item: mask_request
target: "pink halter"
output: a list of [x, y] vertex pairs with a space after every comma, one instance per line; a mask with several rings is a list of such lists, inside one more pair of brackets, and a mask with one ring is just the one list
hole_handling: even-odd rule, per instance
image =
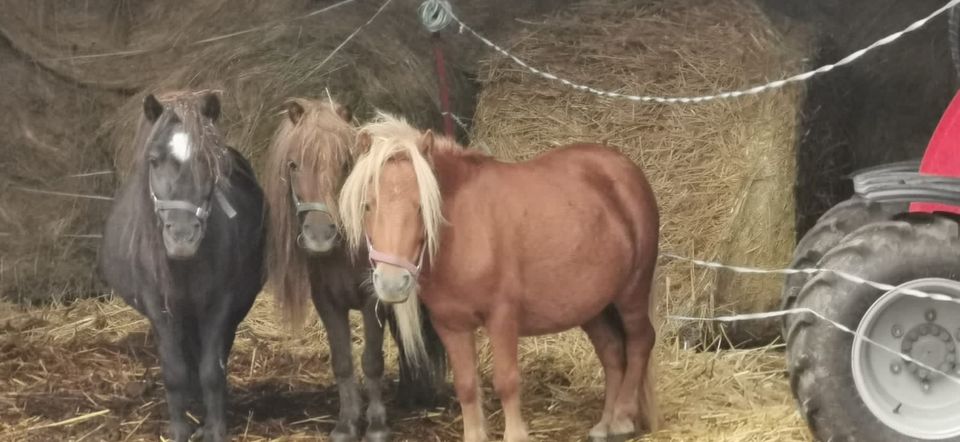
[[415, 265], [409, 261], [401, 257], [378, 251], [374, 248], [368, 236], [366, 238], [368, 253], [368, 257], [372, 267], [379, 263], [383, 263], [399, 267], [407, 270], [414, 278], [418, 277], [423, 263], [426, 245], [421, 247], [417, 264]]

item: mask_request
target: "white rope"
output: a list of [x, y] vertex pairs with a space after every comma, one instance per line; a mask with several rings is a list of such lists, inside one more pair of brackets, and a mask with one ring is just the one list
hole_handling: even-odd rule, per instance
[[866, 342], [871, 345], [895, 356], [898, 356], [921, 367], [943, 376], [951, 382], [960, 385], [960, 380], [954, 373], [948, 373], [928, 365], [912, 357], [873, 340], [842, 324], [829, 318], [818, 312], [808, 308], [794, 308], [792, 309], [752, 314], [711, 317], [713, 318], [667, 315], [667, 319], [683, 321], [735, 322], [745, 320], [762, 319], [785, 316], [792, 314], [803, 313], [813, 314], [820, 319], [825, 321], [840, 330]]
[[[661, 257], [677, 260], [690, 262], [698, 266], [715, 269], [723, 269], [745, 274], [807, 274], [811, 275], [819, 273], [828, 272], [855, 284], [866, 285], [882, 291], [890, 291], [897, 287], [889, 284], [867, 280], [859, 276], [842, 271], [824, 268], [780, 269], [766, 269], [728, 265], [681, 256], [668, 253], [661, 253]], [[960, 299], [944, 294], [929, 293], [914, 289], [901, 289], [899, 293], [920, 298], [960, 304]]]
[[[187, 46], [192, 46], [210, 43], [262, 30], [288, 22], [301, 20], [319, 15], [347, 4], [354, 2], [358, 0], [342, 0], [331, 5], [318, 9], [306, 14], [288, 19], [278, 20], [258, 26], [243, 30], [206, 38], [189, 43]], [[161, 46], [156, 47], [129, 50], [106, 53], [90, 54], [62, 57], [49, 58], [49, 60], [56, 61], [62, 61], [88, 59], [95, 59], [113, 57], [138, 55], [154, 51], [166, 49], [173, 46]]]
[[440, 113], [445, 116], [450, 116], [458, 126], [466, 132], [469, 133], [470, 127], [461, 119], [462, 118], [451, 112], [444, 111]]
[[295, 84], [299, 84], [301, 83], [321, 69], [336, 54], [348, 43], [367, 26], [371, 24], [379, 15], [393, 0], [385, 0], [384, 2], [368, 20], [359, 26], [343, 41], [332, 51], [316, 66], [312, 69]]
[[447, 0], [425, 0], [418, 8], [418, 13], [421, 22], [430, 33], [437, 32], [448, 26], [452, 19], [452, 15], [445, 12], [451, 10], [451, 6]]
[[[822, 66], [814, 70], [802, 73], [783, 79], [741, 90], [723, 92], [712, 95], [683, 97], [639, 96], [604, 90], [565, 79], [541, 69], [532, 66], [491, 41], [470, 27], [454, 14], [448, 3], [437, 0], [425, 0], [424, 4], [431, 3], [430, 8], [442, 8], [451, 20], [459, 24], [461, 33], [464, 29], [483, 43], [532, 73], [548, 80], [559, 82], [572, 88], [592, 93], [601, 96], [643, 102], [671, 103], [700, 103], [720, 99], [735, 98], [747, 95], [754, 95], [781, 88], [791, 83], [806, 81], [816, 75], [831, 71], [837, 67], [849, 64], [862, 57], [871, 50], [894, 42], [905, 34], [917, 30], [939, 15], [960, 4], [960, 0], [952, 0], [929, 15], [911, 24], [901, 31], [889, 35], [860, 50], [854, 52], [835, 63]], [[425, 7], [422, 3], [421, 8]]]

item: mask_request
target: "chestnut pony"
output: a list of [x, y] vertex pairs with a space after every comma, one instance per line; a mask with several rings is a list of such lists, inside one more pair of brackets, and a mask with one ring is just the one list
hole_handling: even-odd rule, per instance
[[[356, 155], [354, 151], [356, 133], [349, 110], [333, 101], [297, 98], [286, 101], [285, 114], [269, 149], [265, 182], [265, 192], [269, 208], [267, 262], [270, 278], [269, 283], [288, 321], [295, 326], [301, 324], [306, 314], [307, 296], [311, 298], [327, 332], [333, 368], [340, 396], [340, 415], [330, 437], [335, 442], [359, 441], [362, 399], [354, 375], [349, 310], [360, 310], [363, 316], [364, 348], [361, 360], [369, 404], [366, 414], [367, 427], [363, 436], [367, 442], [385, 441], [390, 439], [382, 395], [384, 368], [383, 352], [384, 322], [390, 325], [400, 351], [400, 400], [417, 405], [432, 405], [446, 374], [446, 357], [441, 343], [429, 323], [421, 325], [419, 318], [420, 305], [414, 302], [393, 307], [415, 309], [402, 317], [416, 322], [397, 323], [397, 317], [382, 303], [377, 303], [366, 282], [371, 270], [366, 260], [352, 261], [341, 242], [336, 198]], [[397, 336], [412, 335], [405, 328], [416, 329], [427, 329], [428, 339], [414, 342], [396, 340]], [[409, 360], [424, 353], [429, 360], [412, 367]], [[411, 352], [410, 345], [423, 346]]]
[[357, 147], [363, 153], [345, 183], [340, 196], [341, 217], [349, 244], [357, 252], [368, 252], [375, 265], [373, 279], [376, 295], [386, 303], [406, 302], [419, 298], [429, 309], [430, 317], [449, 355], [463, 416], [464, 440], [471, 442], [487, 440], [476, 369], [475, 330], [484, 326], [492, 344], [494, 386], [504, 410], [506, 442], [529, 440], [521, 414], [518, 339], [522, 336], [556, 333], [579, 325], [585, 330], [597, 352], [605, 373], [605, 403], [600, 421], [588, 432], [593, 440], [624, 440], [643, 428], [652, 430], [656, 422], [651, 371], [655, 332], [650, 314], [652, 284], [658, 250], [659, 215], [654, 195], [642, 171], [624, 155], [601, 145], [579, 144], [562, 147], [523, 163], [503, 163], [483, 154], [459, 148], [452, 139], [417, 130], [400, 119], [382, 113], [377, 121], [361, 127]]

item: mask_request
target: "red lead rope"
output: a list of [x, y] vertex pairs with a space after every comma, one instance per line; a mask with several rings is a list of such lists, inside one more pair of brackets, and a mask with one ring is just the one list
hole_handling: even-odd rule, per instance
[[435, 32], [432, 36], [433, 48], [435, 57], [439, 88], [440, 102], [444, 123], [444, 129], [447, 136], [454, 137], [455, 135], [452, 115], [450, 105], [450, 96], [446, 73], [444, 56], [439, 37]]

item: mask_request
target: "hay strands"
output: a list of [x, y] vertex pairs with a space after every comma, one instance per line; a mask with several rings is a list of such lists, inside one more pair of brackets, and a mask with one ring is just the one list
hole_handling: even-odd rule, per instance
[[19, 434], [23, 434], [39, 430], [60, 427], [64, 427], [73, 425], [91, 420], [95, 418], [107, 415], [112, 411], [108, 409], [98, 411], [85, 414], [64, 420], [56, 422], [37, 425], [20, 430], [5, 434], [2, 436], [11, 436]]
[[108, 201], [112, 201], [114, 198], [100, 195], [81, 194], [64, 192], [22, 187], [17, 186], [13, 188], [24, 192], [56, 196], [90, 199]]

